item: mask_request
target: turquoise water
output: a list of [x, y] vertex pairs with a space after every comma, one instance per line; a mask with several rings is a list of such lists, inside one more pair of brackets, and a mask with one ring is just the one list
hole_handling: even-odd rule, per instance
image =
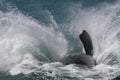
[[[91, 0], [93, 1], [87, 0], [43, 0], [0, 0], [0, 80], [115, 80], [119, 80], [120, 72], [120, 15], [120, 1], [114, 0]], [[93, 42], [94, 48], [94, 57], [97, 61], [98, 65], [89, 69], [90, 68], [84, 68], [78, 67], [72, 64], [65, 66], [58, 61], [67, 54], [79, 54], [82, 52], [84, 52], [82, 43], [79, 39], [79, 35], [84, 29], [88, 31], [91, 36]]]

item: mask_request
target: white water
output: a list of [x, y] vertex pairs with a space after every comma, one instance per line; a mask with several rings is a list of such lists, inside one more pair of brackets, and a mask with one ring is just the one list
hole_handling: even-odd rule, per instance
[[[53, 23], [50, 27], [42, 25], [33, 19], [27, 16], [25, 16], [21, 13], [17, 11], [4, 12], [0, 11], [0, 71], [10, 71], [11, 74], [14, 75], [21, 73], [27, 74], [33, 72], [33, 71], [40, 72], [39, 69], [42, 71], [42, 70], [46, 70], [46, 72], [50, 70], [54, 72], [47, 74], [54, 77], [56, 73], [57, 74], [59, 75], [63, 74], [74, 77], [86, 79], [86, 80], [93, 79], [93, 76], [97, 75], [99, 77], [95, 77], [102, 79], [107, 80], [115, 77], [120, 74], [120, 67], [119, 63], [120, 53], [119, 55], [120, 49], [120, 40], [118, 36], [120, 35], [120, 9], [119, 2], [112, 5], [108, 4], [104, 4], [96, 8], [84, 9], [80, 9], [82, 8], [78, 6], [72, 7], [74, 6], [70, 7], [70, 12], [73, 14], [67, 19], [71, 19], [71, 22], [68, 24], [64, 24], [63, 28], [65, 28], [65, 32], [66, 32], [75, 38], [79, 39], [78, 36], [82, 31], [84, 29], [86, 29], [90, 34], [92, 38], [94, 46], [94, 53], [95, 53], [94, 57], [97, 61], [99, 64], [91, 69], [84, 69], [77, 67], [73, 65], [63, 66], [62, 64], [58, 63], [47, 63], [40, 66], [40, 62], [36, 58], [36, 54], [41, 60], [41, 57], [45, 60], [49, 62], [50, 60], [48, 54], [50, 54], [50, 57], [55, 58], [52, 60], [56, 61], [58, 60], [66, 54], [70, 49], [68, 49], [69, 44], [66, 44], [70, 41], [66, 39], [64, 35], [66, 33], [62, 33], [62, 30], [58, 32], [55, 31], [55, 27], [52, 27], [53, 25], [58, 26], [55, 21], [51, 14], [49, 15], [51, 20]], [[117, 64], [109, 65], [107, 64], [111, 61], [114, 62], [113, 58], [109, 57], [110, 54], [115, 57], [118, 62]], [[43, 49], [50, 53], [47, 53], [43, 52], [41, 49]]]
[[54, 60], [59, 60], [59, 58], [64, 56], [64, 55], [67, 51], [67, 43], [66, 39], [65, 39], [63, 34], [59, 32], [59, 33], [54, 31], [54, 29], [50, 27], [51, 28], [46, 27], [43, 25], [41, 25], [34, 20], [35, 19], [29, 18], [23, 15], [19, 12], [13, 12], [15, 11], [7, 12], [2, 12], [1, 10], [0, 15], [0, 71], [4, 71], [9, 70], [15, 66], [17, 64], [22, 62], [22, 60], [26, 54], [30, 54], [36, 56], [36, 55], [42, 57], [46, 59], [44, 60], [50, 61], [48, 56], [39, 49], [43, 47], [53, 59]]

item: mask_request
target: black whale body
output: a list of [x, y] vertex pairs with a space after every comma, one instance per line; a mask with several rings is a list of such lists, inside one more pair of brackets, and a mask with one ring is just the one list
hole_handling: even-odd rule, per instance
[[81, 39], [81, 43], [82, 42], [85, 49], [85, 53], [86, 52], [84, 55], [83, 53], [79, 54], [70, 54], [66, 55], [62, 58], [61, 63], [62, 63], [66, 65], [70, 64], [74, 64], [86, 66], [90, 67], [96, 65], [96, 62], [93, 58], [93, 48], [92, 41], [87, 31], [85, 30], [83, 30], [82, 34], [80, 34], [79, 38]]
[[96, 63], [94, 59], [90, 56], [86, 54], [74, 54], [76, 55], [70, 54], [72, 55], [66, 55], [61, 61], [62, 63], [66, 65], [71, 64], [76, 64], [80, 66], [84, 65], [90, 67], [94, 66]]

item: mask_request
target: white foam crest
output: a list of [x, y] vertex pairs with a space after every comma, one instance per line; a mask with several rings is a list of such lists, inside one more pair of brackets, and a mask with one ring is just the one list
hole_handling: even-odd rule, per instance
[[104, 63], [99, 64], [96, 66], [91, 68], [87, 68], [77, 67], [74, 65], [73, 64], [67, 65], [66, 66], [61, 64], [62, 63], [56, 62], [54, 63], [47, 63], [40, 66], [33, 72], [37, 74], [43, 73], [47, 76], [55, 77], [57, 78], [58, 76], [64, 78], [68, 77], [69, 78], [81, 79], [90, 80], [107, 80], [112, 79], [119, 75], [120, 72], [118, 66], [116, 65], [112, 66], [103, 64]]
[[[9, 71], [9, 72], [11, 75], [15, 75], [23, 73], [24, 74], [28, 74], [34, 71], [38, 66], [39, 61], [34, 58], [33, 56], [28, 53], [29, 54], [24, 55], [23, 59], [22, 59], [21, 63], [18, 64]], [[33, 64], [34, 64], [34, 65], [33, 66]]]
[[53, 28], [51, 26], [50, 28], [45, 26], [38, 23], [33, 19], [25, 16], [18, 11], [4, 12], [0, 11], [0, 71], [5, 71], [9, 70], [17, 64], [21, 62], [24, 55], [28, 53], [33, 54], [33, 55], [40, 54], [37, 56], [43, 56], [49, 59], [49, 57], [42, 52], [41, 51], [41, 47], [44, 46], [45, 46], [46, 50], [48, 50], [49, 53], [48, 54], [52, 56], [54, 60], [59, 60], [67, 51], [67, 42], [64, 36], [61, 32], [55, 32]]

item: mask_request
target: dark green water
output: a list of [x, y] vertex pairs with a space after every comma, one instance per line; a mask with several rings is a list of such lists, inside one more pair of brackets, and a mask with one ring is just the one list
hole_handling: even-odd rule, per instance
[[64, 23], [64, 21], [67, 21], [67, 17], [70, 17], [67, 15], [71, 12], [68, 10], [67, 10], [69, 7], [75, 4], [80, 5], [82, 5], [82, 8], [96, 7], [95, 6], [106, 2], [107, 3], [111, 3], [111, 4], [117, 1], [115, 0], [91, 0], [93, 1], [87, 0], [62, 0], [58, 1], [54, 0], [48, 1], [50, 0], [34, 0], [36, 1], [32, 0], [28, 1], [22, 0], [5, 0], [6, 2], [10, 2], [11, 4], [15, 6], [24, 14], [31, 16], [39, 21], [41, 21], [43, 23], [47, 24], [52, 21], [49, 21], [47, 15], [48, 15], [46, 11], [46, 10], [50, 11], [52, 15], [53, 15], [56, 22], [62, 24], [60, 23]]

